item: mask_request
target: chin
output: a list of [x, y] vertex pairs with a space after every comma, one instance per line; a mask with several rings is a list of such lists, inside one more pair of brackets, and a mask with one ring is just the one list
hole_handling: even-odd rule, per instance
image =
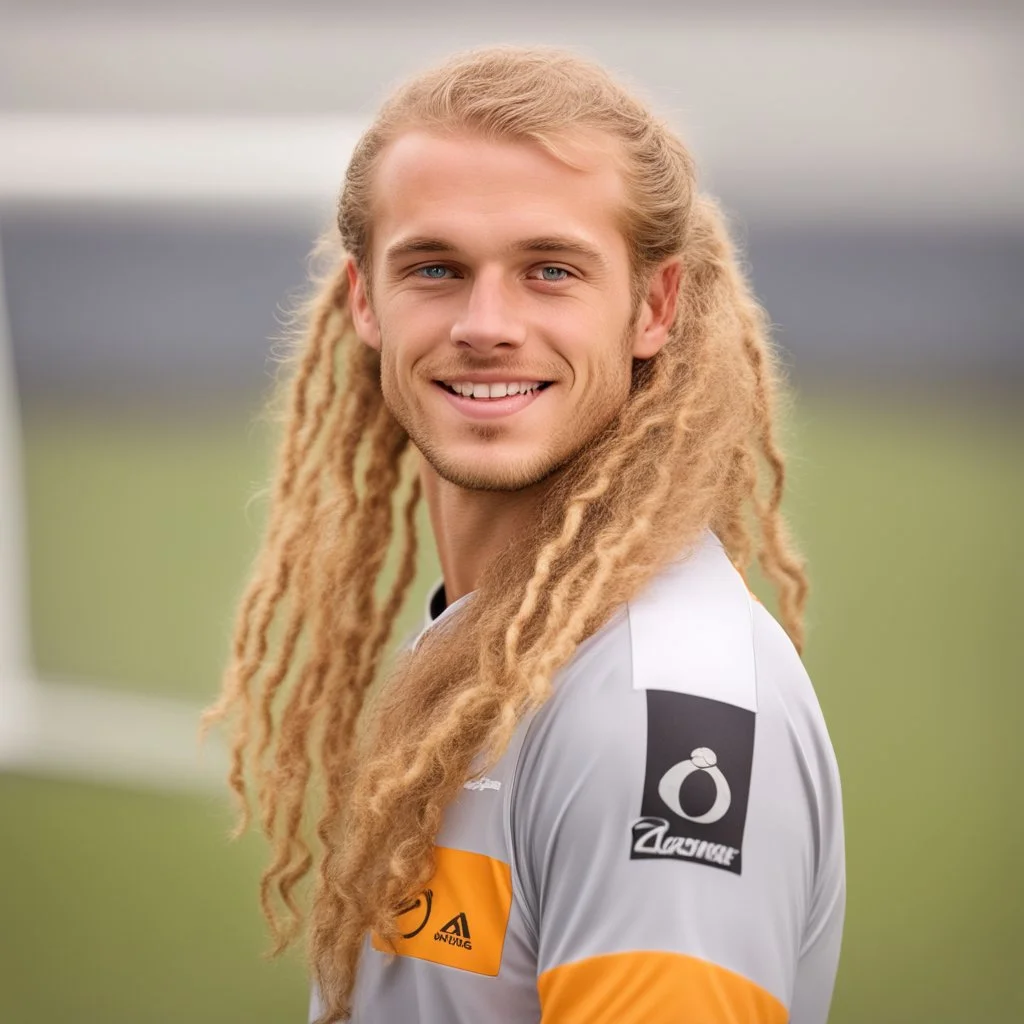
[[474, 457], [459, 457], [432, 451], [423, 451], [424, 457], [439, 476], [447, 482], [467, 490], [502, 492], [520, 491], [540, 483], [552, 475], [561, 464], [546, 454], [532, 458], [492, 453], [481, 454]]

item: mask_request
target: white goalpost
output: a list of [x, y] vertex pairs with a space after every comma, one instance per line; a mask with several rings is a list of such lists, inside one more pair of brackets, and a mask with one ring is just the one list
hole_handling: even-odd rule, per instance
[[33, 668], [30, 646], [24, 500], [21, 469], [21, 436], [3, 272], [3, 261], [0, 249], [0, 769], [84, 779], [91, 781], [178, 790], [220, 790], [225, 768], [224, 750], [214, 741], [200, 759], [197, 741], [198, 705], [109, 689], [88, 682], [39, 678]]
[[27, 585], [24, 560], [23, 504], [21, 494], [21, 445], [3, 273], [3, 255], [0, 247], [0, 766], [17, 762], [24, 757], [31, 742], [36, 714], [34, 681], [31, 674], [28, 644], [26, 607]]

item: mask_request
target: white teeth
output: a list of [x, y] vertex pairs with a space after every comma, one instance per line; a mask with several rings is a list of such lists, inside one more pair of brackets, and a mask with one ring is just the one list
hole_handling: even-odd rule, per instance
[[540, 387], [540, 382], [502, 382], [491, 384], [454, 381], [446, 384], [456, 394], [477, 399], [493, 399], [533, 392]]

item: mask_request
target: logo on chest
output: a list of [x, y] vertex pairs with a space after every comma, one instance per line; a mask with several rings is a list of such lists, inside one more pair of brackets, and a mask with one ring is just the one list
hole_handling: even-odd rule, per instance
[[399, 934], [392, 949], [374, 934], [371, 941], [375, 949], [489, 976], [498, 975], [512, 903], [511, 871], [509, 864], [477, 853], [445, 847], [435, 847], [435, 873], [424, 890], [399, 908], [397, 919]]
[[460, 912], [434, 934], [434, 941], [446, 943], [471, 952], [471, 937], [467, 917], [464, 912]]

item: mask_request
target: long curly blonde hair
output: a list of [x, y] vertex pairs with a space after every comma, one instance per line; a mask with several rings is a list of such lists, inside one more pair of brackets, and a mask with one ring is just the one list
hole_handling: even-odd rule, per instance
[[[355, 149], [339, 201], [337, 251], [312, 304], [290, 382], [289, 404], [265, 537], [241, 604], [222, 695], [205, 716], [206, 724], [228, 717], [233, 726], [230, 784], [242, 802], [239, 831], [249, 823], [252, 788], [273, 856], [262, 878], [261, 902], [279, 951], [299, 934], [303, 915], [298, 886], [315, 866], [308, 953], [329, 1021], [347, 1019], [362, 944], [369, 930], [393, 939], [395, 909], [426, 884], [433, 871], [433, 844], [443, 813], [473, 769], [500, 756], [522, 718], [547, 700], [556, 670], [670, 560], [685, 552], [710, 527], [744, 575], [755, 556], [777, 591], [782, 622], [799, 648], [807, 583], [780, 516], [785, 466], [774, 436], [776, 378], [763, 313], [751, 295], [716, 204], [697, 192], [692, 161], [678, 137], [602, 69], [573, 55], [548, 49], [499, 48], [470, 52], [416, 78], [392, 95]], [[635, 364], [629, 399], [615, 419], [554, 481], [534, 529], [499, 556], [440, 636], [430, 633], [374, 686], [389, 637], [416, 570], [417, 453], [381, 397], [379, 356], [356, 340], [349, 311], [345, 259], [368, 271], [374, 171], [388, 143], [410, 128], [536, 143], [559, 156], [559, 143], [580, 130], [603, 133], [618, 146], [628, 199], [622, 222], [637, 289], [657, 264], [678, 255], [684, 268], [677, 316], [669, 341], [655, 358]]]

